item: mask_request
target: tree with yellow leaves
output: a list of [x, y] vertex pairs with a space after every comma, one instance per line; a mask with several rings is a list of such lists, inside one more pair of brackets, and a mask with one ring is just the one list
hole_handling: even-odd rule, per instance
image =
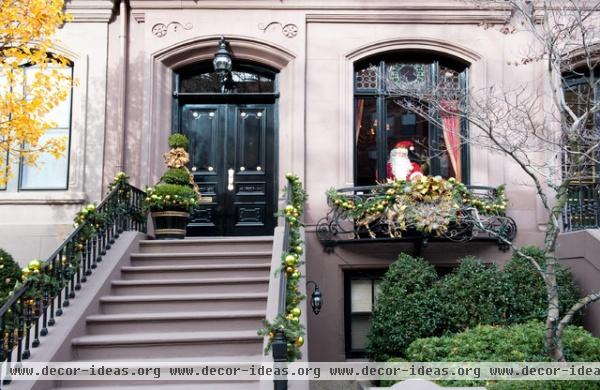
[[59, 159], [64, 153], [66, 146], [66, 138], [43, 138], [44, 133], [57, 125], [48, 119], [50, 112], [69, 96], [72, 83], [71, 76], [60, 69], [69, 65], [69, 61], [56, 51], [54, 36], [58, 29], [70, 19], [64, 11], [64, 0], [0, 0], [0, 187], [4, 186], [11, 175], [11, 164], [20, 162], [29, 165], [36, 165], [37, 157], [46, 152]]

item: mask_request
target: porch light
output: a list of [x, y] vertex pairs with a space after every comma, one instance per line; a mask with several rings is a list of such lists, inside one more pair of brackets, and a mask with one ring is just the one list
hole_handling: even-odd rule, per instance
[[317, 315], [320, 313], [323, 303], [322, 294], [319, 289], [319, 287], [316, 282], [312, 281], [308, 281], [307, 286], [311, 284], [314, 284], [314, 290], [312, 294], [311, 295], [311, 304], [312, 310], [315, 315]]
[[214, 56], [213, 60], [213, 64], [215, 72], [219, 75], [222, 81], [226, 79], [230, 73], [232, 69], [232, 54], [229, 47], [229, 41], [228, 43], [222, 35], [218, 45], [218, 49]]

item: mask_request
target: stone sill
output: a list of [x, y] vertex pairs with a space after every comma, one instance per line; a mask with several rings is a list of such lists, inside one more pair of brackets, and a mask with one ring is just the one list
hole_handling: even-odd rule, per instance
[[86, 197], [85, 193], [79, 192], [55, 191], [30, 191], [26, 192], [0, 192], [0, 205], [58, 205], [81, 204], [86, 201]]

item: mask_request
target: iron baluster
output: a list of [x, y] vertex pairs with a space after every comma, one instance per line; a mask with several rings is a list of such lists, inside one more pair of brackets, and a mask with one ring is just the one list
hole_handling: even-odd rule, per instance
[[42, 328], [40, 334], [42, 336], [46, 336], [48, 333], [48, 326], [52, 326], [49, 323], [48, 315], [49, 307], [50, 309], [49, 302], [50, 298], [48, 292], [44, 291], [44, 295], [42, 303], [43, 307], [43, 315]]
[[42, 299], [38, 298], [35, 298], [35, 305], [33, 313], [34, 327], [34, 337], [32, 343], [32, 348], [37, 348], [40, 343], [39, 337], [40, 333], [40, 318], [42, 311]]
[[32, 321], [32, 307], [35, 303], [33, 299], [28, 299], [30, 300], [25, 301], [25, 308], [26, 314], [24, 327], [25, 337], [24, 351], [23, 352], [22, 357], [25, 361], [27, 359], [31, 356], [30, 347], [30, 336]]
[[23, 299], [17, 301], [18, 308], [18, 312], [14, 314], [16, 314], [16, 320], [17, 328], [16, 332], [17, 344], [17, 350], [16, 361], [21, 363], [23, 352], [23, 343], [24, 329], [25, 323], [24, 325]]

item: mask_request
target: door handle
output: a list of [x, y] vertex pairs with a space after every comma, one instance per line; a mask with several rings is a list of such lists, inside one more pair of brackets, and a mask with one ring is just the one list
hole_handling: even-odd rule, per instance
[[234, 169], [228, 169], [228, 184], [227, 188], [229, 191], [233, 191], [234, 189]]

